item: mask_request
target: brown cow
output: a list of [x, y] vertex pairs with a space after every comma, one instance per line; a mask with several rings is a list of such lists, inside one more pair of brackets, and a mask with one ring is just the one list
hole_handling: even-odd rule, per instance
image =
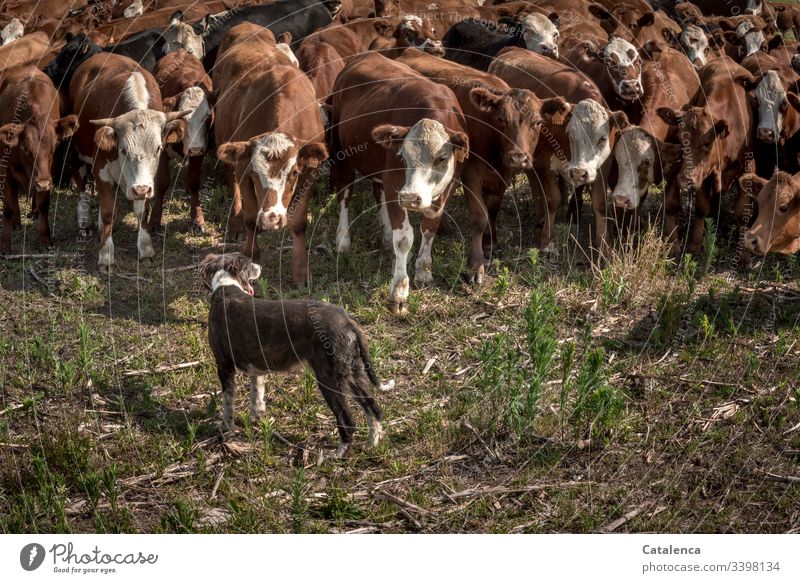
[[232, 189], [235, 199], [239, 192], [246, 239], [243, 252], [256, 260], [260, 254], [256, 239], [257, 231], [289, 228], [293, 241], [292, 274], [295, 285], [306, 285], [309, 275], [305, 238], [309, 197], [315, 185], [319, 166], [327, 157], [327, 150], [323, 142], [324, 130], [313, 86], [306, 75], [292, 64], [268, 36], [255, 34], [256, 25], [245, 23], [230, 29], [222, 43], [214, 75], [215, 85], [218, 89], [215, 129], [219, 159], [229, 165], [233, 171]]
[[336, 78], [346, 63], [356, 55], [364, 52], [364, 47], [359, 37], [350, 29], [339, 24], [335, 24], [310, 35], [303, 40], [295, 52], [300, 68], [307, 74], [315, 89], [318, 98], [323, 104], [330, 95]]
[[[718, 197], [729, 190], [738, 176], [748, 168], [753, 157], [753, 140], [756, 122], [745, 87], [752, 87], [756, 80], [748, 71], [726, 56], [711, 62], [700, 71], [701, 88], [689, 106], [679, 109], [665, 107], [658, 110], [658, 114], [669, 124], [679, 129], [679, 138], [682, 145], [682, 161], [677, 176], [678, 186], [684, 190], [692, 190], [695, 194], [695, 210], [687, 249], [688, 253], [699, 253], [702, 249], [705, 220], [710, 213], [712, 197]], [[745, 198], [740, 191], [735, 204], [735, 216], [738, 224], [745, 220]], [[747, 256], [743, 254], [742, 259], [747, 261]]]
[[471, 0], [375, 0], [376, 13], [377, 17], [396, 17], [415, 16], [431, 23], [431, 32], [435, 40], [441, 40], [449, 28], [462, 20], [469, 18], [481, 18], [481, 14], [477, 9], [476, 3]]
[[510, 184], [515, 172], [532, 168], [533, 153], [537, 144], [543, 121], [552, 124], [562, 123], [570, 107], [560, 96], [541, 101], [531, 90], [513, 89], [496, 76], [426, 54], [415, 49], [408, 49], [398, 60], [431, 79], [450, 87], [454, 92], [467, 120], [470, 154], [464, 165], [461, 178], [469, 207], [473, 238], [469, 254], [470, 275], [478, 284], [482, 283], [484, 274], [484, 235], [491, 241], [496, 238], [489, 233], [495, 231], [495, 219], [501, 205], [503, 196]]
[[368, 53], [351, 61], [340, 74], [334, 87], [332, 115], [333, 153], [332, 180], [339, 196], [341, 211], [337, 239], [342, 244], [349, 229], [348, 208], [355, 171], [382, 185], [385, 203], [381, 208], [385, 229], [390, 226], [395, 256], [394, 270], [388, 302], [392, 313], [401, 314], [407, 311], [409, 281], [406, 263], [415, 236], [408, 217], [408, 209], [421, 213], [422, 240], [415, 267], [415, 283], [428, 286], [433, 281], [431, 247], [449, 197], [454, 190], [469, 149], [466, 123], [457, 99], [451, 89], [425, 78], [409, 67], [374, 53]]
[[0, 73], [0, 143], [4, 151], [0, 153], [0, 185], [4, 203], [4, 221], [0, 247], [2, 253], [10, 251], [11, 233], [12, 227], [20, 224], [19, 192], [30, 194], [32, 213], [38, 217], [38, 237], [40, 245], [49, 246], [51, 242], [48, 215], [51, 184], [51, 167], [55, 150], [58, 143], [72, 135], [78, 126], [77, 115], [60, 116], [60, 98], [49, 77], [33, 66], [24, 66]]
[[35, 32], [23, 36], [7, 44], [0, 47], [0, 72], [8, 69], [14, 66], [25, 63], [33, 63], [43, 57], [51, 47], [48, 36], [43, 32]]
[[793, 254], [800, 250], [800, 173], [792, 175], [776, 169], [769, 181], [753, 174], [746, 174], [739, 178], [739, 188], [745, 192], [752, 191], [752, 196], [758, 199], [758, 214], [752, 226], [744, 235], [744, 246], [750, 252], [762, 255], [769, 253]]
[[70, 83], [68, 104], [70, 110], [78, 113], [81, 124], [72, 141], [82, 162], [92, 164], [92, 172], [100, 202], [100, 219], [102, 229], [98, 264], [109, 271], [114, 263], [114, 247], [112, 233], [116, 212], [117, 190], [133, 203], [138, 222], [138, 238], [137, 243], [139, 259], [152, 258], [155, 253], [147, 227], [147, 200], [156, 199], [149, 225], [151, 231], [160, 225], [164, 195], [169, 185], [168, 159], [163, 150], [163, 145], [180, 141], [186, 130], [186, 123], [180, 118], [188, 112], [163, 113], [160, 92], [153, 76], [131, 59], [111, 53], [101, 53], [87, 59], [75, 72]]
[[190, 206], [191, 228], [201, 234], [204, 229], [204, 218], [199, 199], [202, 174], [202, 167], [208, 145], [208, 134], [212, 119], [212, 110], [210, 101], [213, 88], [211, 80], [206, 73], [200, 60], [182, 49], [168, 54], [158, 61], [154, 72], [154, 76], [161, 92], [165, 111], [189, 111], [185, 118], [187, 129], [181, 142], [169, 146], [167, 151], [176, 158], [185, 162], [187, 169], [186, 185], [190, 196]]

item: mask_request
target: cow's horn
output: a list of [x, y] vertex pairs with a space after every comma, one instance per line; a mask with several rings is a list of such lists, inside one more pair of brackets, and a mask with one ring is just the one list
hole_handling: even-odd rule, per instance
[[193, 112], [190, 110], [183, 110], [185, 111], [173, 112], [169, 112], [165, 113], [167, 123], [175, 120], [186, 116]]
[[91, 125], [102, 126], [109, 126], [113, 124], [114, 120], [114, 118], [102, 118], [104, 119], [90, 120]]

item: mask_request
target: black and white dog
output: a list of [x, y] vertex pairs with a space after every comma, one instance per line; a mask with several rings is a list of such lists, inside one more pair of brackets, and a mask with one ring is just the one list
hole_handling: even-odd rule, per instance
[[370, 428], [368, 447], [378, 445], [383, 434], [380, 409], [368, 390], [370, 385], [377, 387], [380, 383], [374, 371], [365, 336], [358, 324], [341, 308], [328, 303], [310, 300], [271, 301], [255, 298], [251, 282], [260, 276], [262, 268], [240, 253], [221, 255], [209, 255], [199, 264], [200, 275], [212, 291], [208, 325], [209, 342], [215, 358], [223, 393], [224, 428], [233, 429], [233, 423], [236, 368], [250, 376], [250, 397], [251, 415], [258, 418], [265, 413], [264, 392], [264, 375], [273, 372], [287, 372], [305, 363], [313, 369], [322, 395], [335, 416], [340, 439], [337, 456], [345, 454], [352, 440], [356, 424], [347, 402], [348, 393], [354, 397], [363, 410]]

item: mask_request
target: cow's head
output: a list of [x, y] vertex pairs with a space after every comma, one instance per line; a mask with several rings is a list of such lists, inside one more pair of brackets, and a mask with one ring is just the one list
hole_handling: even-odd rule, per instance
[[163, 35], [165, 42], [164, 49], [165, 53], [169, 53], [181, 49], [185, 50], [199, 59], [203, 59], [205, 54], [202, 30], [197, 30], [195, 26], [183, 22], [183, 12], [177, 11], [170, 17], [170, 21]]
[[65, 38], [66, 43], [52, 62], [46, 66], [43, 70], [51, 79], [56, 87], [68, 88], [74, 71], [84, 62], [93, 55], [98, 54], [102, 51], [101, 47], [90, 41], [85, 33], [73, 34], [68, 32]]
[[617, 167], [617, 182], [613, 189], [613, 199], [616, 206], [628, 210], [636, 209], [647, 192], [650, 186], [660, 184], [663, 178], [674, 164], [680, 161], [680, 145], [661, 142], [643, 129], [637, 126], [632, 126], [621, 133], [614, 147], [614, 157]]
[[428, 20], [412, 14], [406, 14], [403, 17], [394, 34], [398, 47], [409, 47], [416, 48], [437, 56], [444, 56], [444, 51], [442, 41], [434, 38], [435, 32], [434, 28]]
[[12, 18], [0, 31], [0, 45], [4, 45], [13, 41], [23, 36], [24, 32], [24, 27], [18, 18]]
[[136, 18], [144, 13], [143, 0], [134, 0], [124, 9], [123, 14], [124, 18]]
[[629, 101], [640, 99], [644, 94], [641, 76], [642, 72], [642, 62], [639, 52], [631, 43], [618, 37], [613, 37], [599, 52], [591, 43], [587, 43], [587, 56], [603, 63], [617, 95], [624, 100]]
[[747, 4], [745, 10], [745, 14], [757, 15], [761, 15], [763, 11], [763, 0], [747, 0]]
[[599, 19], [602, 27], [610, 35], [614, 34], [632, 40], [637, 39], [643, 28], [654, 25], [654, 12], [650, 10], [644, 10], [638, 7], [623, 3], [613, 8], [609, 8], [597, 3], [588, 5], [588, 10], [594, 17]]
[[399, 203], [405, 208], [418, 211], [429, 209], [445, 192], [455, 173], [456, 166], [468, 156], [469, 147], [468, 138], [464, 133], [447, 129], [441, 122], [424, 118], [411, 127], [390, 125], [379, 125], [372, 130], [372, 137], [374, 141], [402, 158], [405, 168], [405, 183], [398, 193]]
[[769, 44], [765, 35], [764, 31], [756, 27], [749, 21], [743, 20], [737, 26], [735, 31], [726, 31], [723, 38], [728, 42], [738, 47], [739, 55], [741, 60], [760, 51], [768, 52], [769, 48]]
[[570, 109], [569, 104], [560, 97], [541, 100], [531, 91], [522, 89], [513, 89], [503, 92], [482, 86], [471, 89], [470, 99], [475, 106], [483, 112], [489, 114], [493, 130], [503, 134], [503, 148], [502, 157], [504, 166], [514, 169], [528, 169], [532, 167], [533, 153], [537, 145], [543, 121], [555, 125], [562, 125]]
[[375, 0], [374, 3], [376, 16], [382, 17], [398, 16], [401, 12], [401, 4], [400, 0]]
[[[119, 170], [119, 183], [125, 187], [125, 196], [130, 200], [145, 200], [153, 197], [155, 176], [164, 144], [180, 142], [186, 132], [186, 122], [182, 118], [188, 115], [188, 111], [166, 113], [147, 109], [136, 109], [114, 118], [90, 120], [93, 125], [98, 126], [94, 138], [98, 150], [112, 154], [109, 164], [113, 163], [114, 153]], [[99, 174], [103, 177], [102, 167]]]
[[220, 160], [237, 168], [237, 176], [249, 178], [252, 182], [256, 196], [258, 211], [256, 219], [256, 227], [261, 230], [279, 229], [287, 225], [287, 212], [300, 175], [306, 168], [317, 168], [328, 158], [328, 152], [323, 142], [312, 142], [302, 145], [293, 137], [279, 132], [266, 132], [247, 141], [225, 143], [218, 148], [217, 155]]
[[697, 26], [691, 24], [684, 27], [677, 37], [672, 31], [666, 28], [662, 29], [662, 34], [670, 45], [675, 49], [683, 52], [694, 66], [699, 69], [707, 63], [710, 49], [708, 36], [704, 30]]
[[183, 149], [186, 156], [200, 156], [205, 154], [208, 144], [208, 133], [213, 117], [213, 112], [208, 96], [201, 86], [192, 86], [184, 90], [179, 96], [164, 99], [163, 103], [165, 111], [177, 111], [190, 112], [183, 118], [186, 122], [186, 131], [182, 139]]
[[586, 99], [573, 106], [567, 126], [571, 154], [571, 158], [566, 168], [566, 176], [574, 186], [594, 183], [599, 171], [610, 155], [612, 147], [612, 142], [617, 132], [629, 126], [627, 116], [621, 111], [610, 113], [599, 103], [591, 99]]
[[522, 34], [525, 44], [528, 49], [537, 53], [557, 59], [559, 55], [558, 48], [559, 31], [556, 25], [551, 19], [544, 15], [539, 13], [533, 13], [526, 16], [521, 22]]
[[683, 155], [677, 178], [679, 187], [683, 189], [699, 189], [706, 178], [714, 174], [717, 180], [717, 190], [721, 190], [720, 162], [723, 158], [724, 143], [730, 133], [730, 125], [726, 119], [715, 119], [706, 108], [685, 106], [683, 110], [664, 107], [658, 108], [657, 113], [665, 122], [680, 129], [680, 137]]
[[50, 190], [52, 181], [51, 168], [54, 154], [58, 143], [72, 136], [78, 126], [78, 119], [76, 115], [69, 115], [55, 121], [47, 115], [37, 115], [24, 124], [12, 123], [0, 126], [0, 143], [6, 150], [10, 150], [14, 161], [13, 167], [22, 173], [22, 179], [31, 192]]
[[790, 94], [785, 90], [783, 82], [777, 71], [771, 70], [765, 73], [758, 81], [753, 93], [758, 107], [758, 117], [757, 138], [765, 143], [775, 144], [797, 131], [797, 115], [793, 106], [799, 102], [796, 94]]
[[791, 175], [785, 172], [777, 170], [768, 181], [753, 174], [747, 174], [739, 178], [739, 188], [758, 199], [758, 214], [752, 227], [744, 236], [744, 246], [751, 252], [762, 255], [771, 252], [786, 254], [792, 254], [800, 250], [800, 174]]

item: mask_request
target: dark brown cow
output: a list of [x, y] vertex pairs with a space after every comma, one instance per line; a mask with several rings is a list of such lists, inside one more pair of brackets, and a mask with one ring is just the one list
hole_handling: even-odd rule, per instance
[[433, 80], [448, 86], [453, 90], [467, 119], [470, 148], [470, 156], [465, 162], [461, 177], [468, 203], [473, 237], [469, 255], [469, 265], [473, 279], [482, 284], [484, 272], [483, 239], [494, 240], [495, 222], [505, 191], [509, 187], [515, 172], [532, 168], [533, 153], [537, 144], [543, 121], [552, 124], [563, 123], [570, 106], [560, 97], [542, 100], [529, 90], [511, 88], [496, 76], [426, 54], [414, 49], [408, 49], [398, 60]]
[[98, 264], [109, 271], [114, 262], [113, 226], [116, 214], [117, 191], [133, 202], [139, 229], [137, 245], [140, 259], [152, 258], [155, 253], [147, 226], [147, 201], [156, 198], [148, 229], [153, 230], [160, 225], [164, 195], [169, 185], [168, 159], [163, 150], [164, 145], [180, 141], [186, 130], [186, 124], [181, 118], [186, 112], [163, 113], [159, 88], [152, 75], [129, 58], [109, 53], [101, 53], [87, 59], [76, 71], [70, 83], [68, 106], [79, 115], [80, 125], [72, 141], [83, 163], [92, 163], [92, 173], [100, 201], [101, 243]]
[[758, 214], [752, 226], [744, 235], [744, 246], [750, 252], [762, 255], [769, 253], [793, 254], [800, 250], [800, 173], [792, 175], [777, 169], [769, 181], [753, 174], [747, 174], [739, 178], [739, 188], [745, 192], [751, 192], [758, 202]]
[[218, 146], [217, 156], [233, 170], [234, 218], [239, 204], [246, 238], [244, 252], [256, 260], [260, 254], [256, 237], [258, 231], [288, 228], [293, 239], [292, 274], [295, 285], [306, 285], [309, 275], [305, 238], [309, 197], [315, 186], [319, 166], [327, 157], [327, 150], [323, 142], [324, 130], [313, 86], [306, 75], [292, 64], [269, 37], [252, 33], [261, 27], [246, 22], [230, 29], [222, 44], [213, 77], [219, 94], [216, 107], [215, 133]]
[[186, 122], [186, 131], [181, 142], [169, 146], [167, 152], [186, 163], [187, 171], [186, 184], [190, 199], [190, 208], [191, 228], [202, 234], [204, 227], [204, 218], [200, 203], [200, 191], [203, 161], [208, 147], [208, 134], [212, 121], [211, 95], [213, 90], [212, 83], [200, 60], [181, 49], [168, 54], [158, 61], [154, 74], [163, 98], [164, 111], [190, 111], [184, 118]]
[[[710, 213], [712, 197], [718, 197], [729, 190], [738, 176], [748, 168], [753, 156], [753, 140], [756, 122], [745, 87], [752, 87], [756, 80], [748, 71], [727, 57], [722, 57], [711, 62], [700, 71], [701, 90], [686, 108], [661, 108], [657, 112], [665, 121], [679, 129], [679, 139], [682, 146], [682, 161], [677, 176], [678, 186], [684, 190], [692, 190], [695, 194], [695, 210], [687, 249], [688, 253], [699, 253], [702, 249], [705, 220]], [[745, 218], [745, 197], [740, 192], [736, 200], [734, 212], [739, 225]]]
[[431, 248], [448, 199], [455, 188], [469, 149], [466, 123], [457, 99], [451, 89], [425, 78], [409, 67], [374, 53], [368, 53], [353, 60], [341, 73], [334, 88], [332, 114], [333, 154], [332, 179], [339, 195], [341, 210], [337, 240], [340, 250], [349, 248], [349, 227], [348, 208], [355, 171], [382, 185], [385, 203], [382, 207], [384, 229], [390, 228], [395, 255], [394, 271], [388, 300], [391, 311], [397, 314], [407, 312], [409, 281], [406, 264], [414, 239], [414, 233], [408, 218], [408, 210], [421, 212], [422, 240], [415, 267], [415, 283], [427, 286], [433, 282]]
[[19, 67], [0, 73], [0, 177], [0, 190], [3, 196], [4, 223], [0, 245], [0, 252], [4, 253], [10, 251], [12, 227], [20, 224], [19, 196], [20, 192], [30, 195], [32, 213], [38, 217], [38, 237], [40, 245], [49, 246], [51, 242], [48, 215], [51, 184], [51, 167], [55, 150], [58, 143], [72, 135], [78, 126], [77, 115], [60, 116], [60, 98], [49, 77], [33, 66]]

